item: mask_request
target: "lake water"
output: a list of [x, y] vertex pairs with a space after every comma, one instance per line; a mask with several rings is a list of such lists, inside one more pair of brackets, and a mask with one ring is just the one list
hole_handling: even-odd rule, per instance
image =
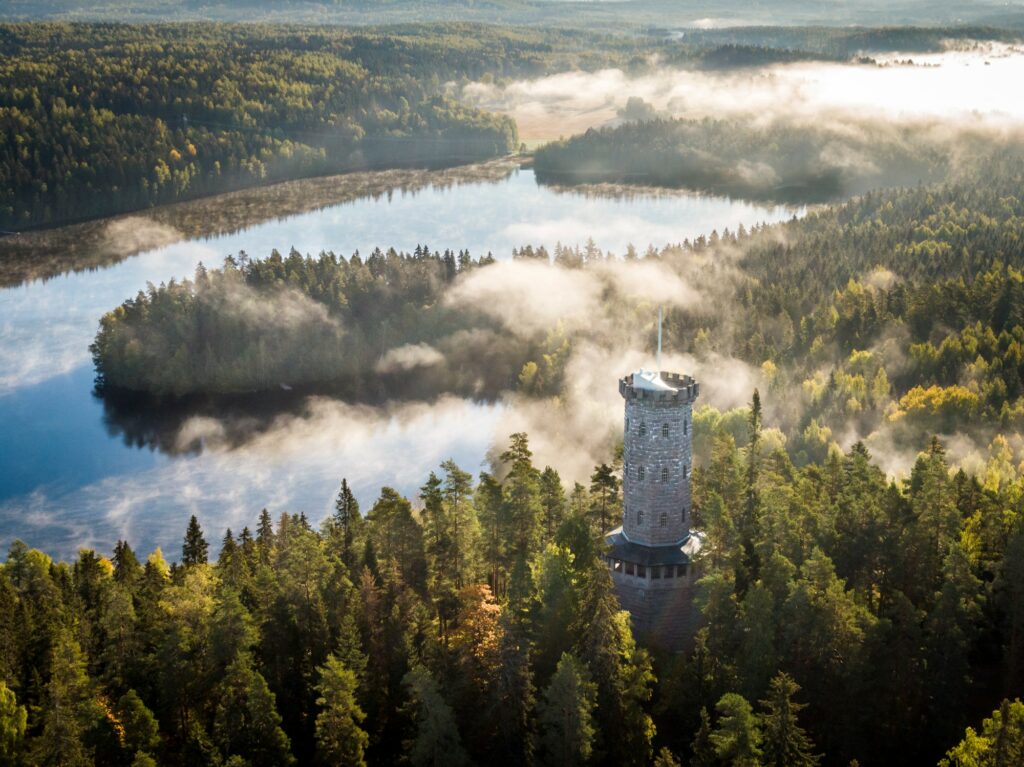
[[[249, 227], [230, 235], [181, 242], [140, 254], [111, 266], [0, 290], [0, 544], [4, 549], [17, 537], [56, 556], [72, 557], [81, 545], [109, 551], [118, 538], [126, 538], [143, 554], [159, 544], [175, 559], [189, 514], [197, 514], [212, 541], [219, 541], [225, 527], [253, 526], [261, 508], [278, 513], [303, 511], [316, 522], [329, 513], [341, 477], [346, 476], [366, 511], [384, 484], [413, 497], [431, 470], [451, 456], [466, 470], [478, 471], [491, 444], [500, 437], [509, 405], [448, 398], [429, 403], [401, 403], [376, 408], [320, 398], [303, 401], [241, 447], [188, 452], [160, 449], [141, 439], [92, 395], [93, 370], [88, 350], [100, 316], [151, 283], [190, 276], [199, 260], [210, 266], [243, 249], [253, 258], [293, 247], [304, 253], [370, 251], [377, 246], [410, 251], [418, 244], [508, 257], [512, 248], [524, 245], [584, 244], [589, 236], [602, 248], [621, 254], [631, 242], [641, 250], [724, 229], [787, 219], [793, 211], [722, 198], [681, 194], [591, 196], [541, 187], [527, 168], [499, 181], [477, 182], [358, 200]], [[198, 417], [187, 422], [179, 441], [191, 443], [216, 425]]]

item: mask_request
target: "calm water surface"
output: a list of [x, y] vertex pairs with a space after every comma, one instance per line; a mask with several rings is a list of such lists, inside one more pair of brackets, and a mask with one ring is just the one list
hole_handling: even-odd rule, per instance
[[641, 249], [728, 228], [790, 218], [792, 211], [721, 198], [684, 195], [591, 197], [539, 187], [528, 169], [499, 182], [469, 183], [353, 202], [254, 226], [228, 236], [189, 241], [147, 252], [106, 268], [0, 290], [0, 547], [19, 537], [58, 556], [73, 556], [79, 545], [108, 550], [120, 536], [145, 552], [159, 544], [175, 556], [189, 514], [197, 513], [211, 538], [219, 540], [224, 528], [252, 525], [260, 510], [303, 511], [316, 522], [329, 513], [340, 477], [346, 476], [366, 508], [384, 484], [411, 496], [438, 463], [452, 456], [467, 470], [478, 471], [485, 452], [500, 431], [507, 406], [454, 399], [374, 408], [315, 398], [238, 449], [217, 448], [218, 423], [199, 417], [183, 426], [182, 443], [211, 445], [199, 454], [137, 447], [92, 394], [92, 367], [88, 349], [100, 316], [147, 285], [191, 275], [198, 261], [216, 266], [226, 255], [244, 251], [255, 258], [294, 247], [304, 253], [369, 251], [378, 246], [410, 251], [418, 244], [508, 257], [513, 246], [585, 243], [589, 236], [602, 248], [621, 254], [631, 242]]

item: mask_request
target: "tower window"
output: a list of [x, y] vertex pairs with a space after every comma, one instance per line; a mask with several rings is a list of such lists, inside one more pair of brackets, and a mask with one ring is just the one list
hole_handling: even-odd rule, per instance
[[689, 475], [689, 468], [686, 464], [683, 467], [683, 477], [688, 479]]
[[630, 575], [634, 575], [634, 564], [630, 562], [625, 562], [625, 574]]
[[664, 437], [668, 437], [669, 435], [669, 425], [667, 422], [662, 424], [662, 436]]
[[643, 565], [637, 563], [636, 568], [638, 577], [646, 578], [646, 567]]
[[683, 433], [684, 435], [688, 434], [688, 419], [684, 418], [683, 427]]
[[662, 576], [662, 568], [656, 565], [651, 567], [651, 579], [660, 579]]
[[642, 526], [643, 522], [644, 514], [642, 510], [640, 510], [637, 514], [637, 524]]
[[668, 515], [665, 513], [661, 513], [659, 523], [661, 527], [667, 527]]
[[638, 468], [637, 475], [638, 480], [645, 480], [645, 466], [641, 464]]
[[661, 473], [661, 482], [668, 482], [669, 478], [669, 470], [667, 467], [663, 467]]
[[641, 422], [641, 423], [639, 427], [639, 436], [644, 437], [642, 436], [646, 436], [647, 431], [645, 422]]

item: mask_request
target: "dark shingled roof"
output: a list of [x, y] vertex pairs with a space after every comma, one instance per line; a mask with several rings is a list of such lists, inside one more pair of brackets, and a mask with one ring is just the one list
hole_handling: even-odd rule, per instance
[[607, 536], [606, 541], [609, 547], [607, 555], [612, 558], [647, 566], [658, 565], [687, 564], [691, 563], [691, 558], [684, 550], [691, 542], [689, 536], [680, 543], [664, 546], [648, 546], [632, 542], [627, 539], [619, 526]]

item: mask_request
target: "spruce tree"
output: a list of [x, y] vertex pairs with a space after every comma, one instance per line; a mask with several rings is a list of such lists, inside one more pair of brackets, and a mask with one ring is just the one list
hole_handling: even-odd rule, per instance
[[403, 681], [409, 692], [409, 698], [405, 708], [414, 722], [415, 736], [404, 745], [409, 762], [415, 767], [461, 767], [469, 762], [461, 741], [453, 711], [444, 698], [435, 680], [425, 668], [417, 667], [406, 674]]
[[331, 518], [330, 533], [331, 540], [336, 549], [337, 553], [352, 573], [356, 570], [358, 556], [357, 551], [357, 544], [362, 532], [362, 519], [358, 502], [347, 483], [347, 479], [343, 477], [335, 503], [335, 511]]
[[204, 537], [203, 533], [196, 516], [192, 515], [189, 520], [182, 551], [182, 563], [185, 567], [207, 563], [209, 546]]
[[787, 674], [780, 672], [771, 680], [768, 698], [760, 702], [764, 710], [760, 718], [763, 737], [764, 766], [769, 767], [815, 767], [821, 758], [814, 754], [814, 746], [810, 738], [797, 722], [797, 714], [807, 705], [794, 702], [793, 698], [800, 689], [799, 685]]
[[692, 754], [692, 759], [690, 763], [693, 767], [714, 767], [716, 759], [715, 747], [711, 740], [712, 728], [710, 715], [706, 707], [702, 707], [700, 711], [700, 725], [694, 737], [691, 748]]
[[597, 690], [584, 663], [569, 653], [563, 653], [549, 684], [543, 694], [539, 707], [539, 719], [543, 762], [554, 767], [561, 765], [581, 765], [587, 762], [592, 755], [595, 732], [593, 714], [596, 704]]
[[160, 738], [158, 724], [153, 714], [134, 690], [130, 690], [118, 700], [116, 705], [117, 717], [123, 728], [123, 747], [128, 754], [136, 755], [142, 753], [151, 755], [157, 752], [160, 746]]
[[114, 565], [114, 579], [120, 583], [130, 587], [142, 576], [143, 569], [130, 545], [125, 541], [119, 540], [115, 546], [112, 560]]
[[241, 653], [228, 668], [223, 682], [221, 696], [214, 715], [213, 740], [224, 757], [241, 756], [251, 767], [275, 767], [294, 763], [288, 738], [281, 728], [281, 718], [276, 709], [275, 698], [261, 674], [253, 668], [251, 656], [247, 653]]
[[503, 614], [501, 619], [502, 633], [499, 642], [500, 665], [493, 712], [498, 723], [498, 758], [501, 763], [513, 765], [533, 765], [535, 746], [533, 715], [535, 700], [535, 688], [529, 660], [529, 642]]
[[726, 693], [716, 705], [718, 720], [710, 736], [710, 742], [714, 748], [717, 758], [723, 763], [735, 767], [759, 767], [761, 760], [761, 734], [758, 727], [758, 723], [749, 703], [737, 693]]

